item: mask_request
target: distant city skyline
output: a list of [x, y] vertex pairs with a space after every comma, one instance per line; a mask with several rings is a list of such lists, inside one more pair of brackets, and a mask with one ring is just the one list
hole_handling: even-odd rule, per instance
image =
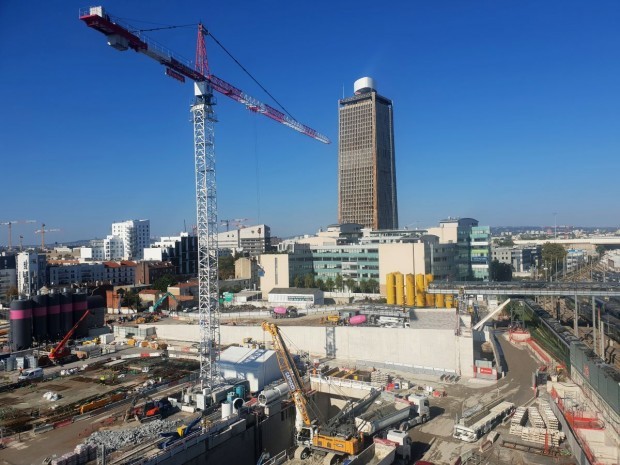
[[[264, 27], [249, 27], [226, 7], [194, 1], [175, 4], [158, 0], [126, 3], [112, 0], [105, 5], [111, 13], [143, 28], [204, 22], [209, 29], [298, 120], [333, 139], [327, 147], [220, 97], [217, 107], [216, 146], [219, 218], [246, 217], [271, 226], [273, 235], [284, 237], [313, 232], [337, 221], [337, 99], [352, 92], [351, 82], [365, 75], [374, 77], [381, 92], [395, 102], [395, 138], [400, 227], [424, 227], [448, 216], [473, 217], [485, 225], [534, 224], [610, 225], [619, 215], [620, 184], [617, 180], [620, 126], [620, 63], [615, 58], [620, 47], [620, 3], [609, 0], [587, 3], [574, 1], [442, 2], [407, 2], [382, 11], [388, 19], [364, 28], [370, 7], [382, 14], [376, 2], [295, 4], [287, 2], [268, 8], [258, 2], [239, 2], [245, 16]], [[37, 224], [13, 226], [12, 245], [41, 243], [34, 232], [42, 224], [61, 230], [45, 236], [48, 244], [105, 236], [112, 221], [134, 218], [150, 218], [154, 236], [174, 234], [195, 224], [193, 145], [189, 108], [193, 89], [164, 76], [162, 67], [133, 52], [119, 52], [106, 45], [104, 38], [77, 20], [82, 3], [72, 0], [60, 3], [4, 2], [0, 3], [0, 59], [8, 66], [0, 86], [3, 193], [0, 203], [0, 221], [37, 219]], [[212, 72], [267, 103], [277, 106], [210, 40], [207, 45]], [[194, 57], [195, 27], [149, 32], [150, 37], [184, 56]], [[0, 245], [7, 244], [7, 228], [0, 225]]]

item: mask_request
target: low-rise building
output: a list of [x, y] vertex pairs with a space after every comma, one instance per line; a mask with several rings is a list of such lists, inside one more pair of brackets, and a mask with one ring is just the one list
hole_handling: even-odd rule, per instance
[[324, 305], [324, 294], [320, 289], [292, 288], [273, 288], [268, 294], [268, 303], [274, 306], [294, 306], [298, 308], [307, 308], [316, 305]]
[[135, 279], [137, 284], [151, 284], [159, 278], [166, 275], [175, 275], [175, 267], [171, 262], [155, 261], [141, 261], [137, 262]]

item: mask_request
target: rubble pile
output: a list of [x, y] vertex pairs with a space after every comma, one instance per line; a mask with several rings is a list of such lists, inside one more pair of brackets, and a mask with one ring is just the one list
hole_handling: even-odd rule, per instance
[[171, 420], [156, 420], [151, 422], [145, 423], [137, 427], [129, 429], [110, 430], [93, 432], [85, 441], [85, 444], [91, 444], [96, 446], [105, 445], [108, 450], [117, 450], [129, 445], [137, 445], [147, 440], [158, 437], [160, 433], [174, 431], [176, 427], [182, 424], [182, 420], [169, 421]]

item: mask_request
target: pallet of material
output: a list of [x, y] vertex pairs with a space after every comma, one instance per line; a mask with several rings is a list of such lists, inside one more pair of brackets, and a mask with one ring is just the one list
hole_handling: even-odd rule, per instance
[[533, 406], [528, 408], [528, 415], [530, 424], [535, 428], [540, 428], [544, 429], [545, 428], [545, 424], [541, 416], [536, 407]]
[[546, 425], [547, 429], [557, 431], [559, 428], [558, 421], [556, 417], [550, 407], [548, 403], [544, 401], [539, 401], [539, 407], [542, 418]]
[[521, 438], [524, 441], [542, 445], [546, 445], [554, 447], [560, 446], [559, 445], [564, 436], [563, 433], [556, 431], [551, 431], [544, 428], [523, 427]]
[[520, 436], [522, 432], [523, 426], [526, 424], [528, 416], [528, 411], [526, 407], [518, 407], [515, 411], [514, 415], [512, 416], [510, 425], [509, 434]]

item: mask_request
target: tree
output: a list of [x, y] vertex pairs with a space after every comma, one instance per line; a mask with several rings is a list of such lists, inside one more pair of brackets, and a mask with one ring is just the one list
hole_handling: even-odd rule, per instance
[[229, 256], [223, 256], [218, 259], [218, 275], [220, 280], [234, 279], [235, 275], [235, 257], [231, 255]]
[[353, 279], [352, 278], [348, 278], [345, 282], [347, 288], [350, 292], [354, 292], [355, 291], [356, 281]]
[[596, 253], [601, 257], [603, 256], [606, 250], [606, 247], [603, 245], [597, 245], [595, 251], [596, 249]]
[[294, 287], [301, 288], [303, 284], [303, 279], [301, 275], [296, 275], [293, 281]]
[[553, 273], [557, 273], [558, 269], [563, 268], [564, 260], [567, 254], [566, 250], [561, 244], [557, 244], [546, 242], [542, 247], [542, 258], [543, 262]]
[[315, 283], [314, 276], [312, 273], [309, 273], [305, 275], [303, 279], [305, 289], [306, 288], [311, 288], [315, 287]]
[[320, 278], [318, 278], [315, 280], [315, 284], [317, 288], [324, 291], [325, 289], [325, 285], [324, 281]]
[[153, 288], [162, 292], [167, 292], [168, 287], [177, 284], [178, 280], [174, 276], [170, 274], [166, 274], [161, 276], [154, 280], [152, 284]]
[[379, 291], [379, 282], [373, 278], [372, 278], [367, 281], [369, 292], [370, 293], [378, 293]]
[[140, 298], [138, 294], [135, 290], [131, 289], [124, 293], [122, 304], [130, 308], [135, 309], [139, 309], [141, 303]]
[[368, 281], [364, 279], [362, 279], [359, 283], [359, 287], [361, 292], [364, 293], [370, 293], [371, 291], [369, 290]]
[[511, 236], [506, 236], [508, 237], [504, 237], [500, 238], [498, 242], [497, 241], [497, 246], [502, 247], [511, 247], [515, 245], [515, 244]]
[[6, 294], [6, 298], [9, 302], [14, 299], [15, 299], [19, 296], [19, 292], [17, 287], [15, 286], [10, 286], [7, 291]]
[[512, 266], [506, 263], [501, 263], [496, 259], [491, 262], [489, 266], [489, 281], [512, 281]]
[[328, 292], [330, 292], [334, 290], [335, 285], [334, 281], [330, 276], [325, 282], [325, 287]]
[[343, 279], [341, 275], [339, 274], [337, 274], [335, 280], [335, 288], [340, 291], [344, 290], [343, 289]]

